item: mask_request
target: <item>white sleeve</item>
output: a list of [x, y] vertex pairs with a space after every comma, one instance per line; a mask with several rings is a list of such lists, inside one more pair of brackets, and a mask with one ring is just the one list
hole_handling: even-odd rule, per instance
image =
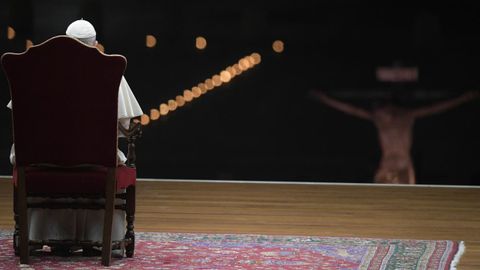
[[12, 144], [10, 156], [10, 163], [13, 165], [15, 165], [15, 149], [14, 144]]
[[[121, 82], [119, 87], [118, 100], [118, 118], [119, 124], [123, 126], [125, 129], [129, 129], [130, 123], [130, 119], [134, 117], [141, 116], [143, 112], [128, 84], [125, 78], [122, 76]], [[120, 137], [125, 137], [119, 130], [118, 135]]]
[[11, 99], [7, 105], [8, 108], [11, 109], [12, 109], [12, 102]]
[[128, 127], [129, 119], [134, 117], [141, 116], [143, 112], [128, 84], [125, 78], [122, 76], [121, 82], [119, 87], [118, 102], [118, 118], [121, 124], [127, 123], [126, 129]]

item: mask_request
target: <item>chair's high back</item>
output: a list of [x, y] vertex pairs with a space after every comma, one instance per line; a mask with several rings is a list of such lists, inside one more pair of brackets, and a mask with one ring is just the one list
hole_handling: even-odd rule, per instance
[[13, 127], [17, 166], [24, 166], [41, 163], [69, 166], [80, 164], [91, 164], [116, 167], [118, 89], [126, 64], [126, 59], [119, 55], [105, 55], [96, 49], [67, 36], [57, 36], [20, 54], [8, 53], [2, 56], [1, 61], [9, 81], [13, 108]]

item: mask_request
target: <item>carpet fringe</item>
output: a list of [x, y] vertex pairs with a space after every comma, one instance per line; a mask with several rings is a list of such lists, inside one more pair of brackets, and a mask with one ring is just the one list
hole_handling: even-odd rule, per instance
[[453, 259], [450, 266], [450, 270], [457, 270], [457, 266], [459, 262], [461, 257], [464, 253], [466, 248], [463, 240], [459, 243], [459, 247], [458, 250]]

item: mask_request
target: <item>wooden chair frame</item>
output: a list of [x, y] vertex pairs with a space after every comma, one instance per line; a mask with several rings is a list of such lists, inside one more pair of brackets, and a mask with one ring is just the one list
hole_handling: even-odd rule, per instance
[[[29, 264], [30, 247], [43, 245], [60, 246], [80, 246], [87, 249], [96, 246], [102, 246], [102, 264], [106, 266], [110, 265], [112, 248], [125, 248], [127, 257], [132, 257], [134, 253], [135, 179], [134, 170], [129, 170], [129, 177], [117, 183], [117, 172], [124, 171], [122, 167], [117, 167], [116, 159], [117, 137], [118, 128], [124, 134], [128, 142], [127, 167], [135, 168], [135, 140], [141, 136], [141, 125], [135, 121], [128, 130], [118, 124], [116, 117], [117, 101], [113, 98], [118, 92], [118, 84], [126, 65], [126, 59], [119, 55], [106, 55], [92, 47], [66, 36], [57, 36], [31, 48], [22, 54], [8, 53], [3, 55], [1, 61], [9, 80], [13, 103], [13, 120], [18, 119], [14, 124], [14, 139], [17, 146], [24, 148], [17, 152], [17, 162], [14, 189], [14, 218], [15, 222], [14, 241], [15, 254], [20, 255], [20, 263]], [[62, 209], [66, 208], [105, 209], [102, 242], [83, 241], [63, 239], [55, 241], [47, 239], [36, 241], [29, 240], [27, 208], [47, 208]], [[37, 194], [27, 187], [26, 177], [32, 168], [60, 170], [65, 171], [69, 174], [79, 169], [94, 170], [98, 168], [106, 171], [102, 193], [96, 187], [94, 193], [82, 194], [72, 190], [72, 194], [46, 192]], [[33, 112], [42, 111], [51, 117], [57, 112], [52, 107], [44, 106], [42, 102], [47, 97], [57, 101], [56, 106], [70, 113], [82, 125], [78, 125], [72, 119], [66, 127], [66, 137], [76, 134], [75, 138], [86, 138], [91, 136], [85, 119], [90, 119], [100, 115], [101, 120], [91, 125], [97, 130], [104, 130], [103, 142], [90, 138], [77, 145], [57, 136], [54, 144], [45, 144], [43, 140], [50, 140], [49, 135], [45, 135], [39, 121], [34, 120]], [[112, 242], [113, 211], [120, 208], [126, 212], [127, 230], [123, 240]], [[29, 202], [28, 197], [59, 198], [71, 198], [82, 197], [104, 199], [104, 203], [84, 203], [77, 200], [75, 203]], [[63, 104], [62, 101], [69, 101], [65, 94], [57, 95], [72, 87], [68, 95], [75, 94], [77, 104], [91, 101], [81, 89], [99, 98], [92, 105], [95, 110], [79, 110], [69, 102]], [[89, 78], [98, 85], [92, 89], [83, 83], [72, 84], [72, 80], [77, 82]], [[41, 139], [29, 140], [31, 130], [36, 130]], [[126, 192], [116, 193], [119, 187], [126, 188]], [[47, 123], [54, 130], [59, 128], [52, 123]], [[115, 198], [124, 200], [119, 204], [115, 204]], [[47, 70], [43, 69], [46, 63], [52, 63]], [[98, 88], [103, 90], [97, 95]], [[33, 82], [42, 82], [34, 86]], [[87, 179], [92, 179], [88, 173]], [[27, 77], [22, 74], [26, 71]], [[79, 154], [70, 155], [74, 152]]]

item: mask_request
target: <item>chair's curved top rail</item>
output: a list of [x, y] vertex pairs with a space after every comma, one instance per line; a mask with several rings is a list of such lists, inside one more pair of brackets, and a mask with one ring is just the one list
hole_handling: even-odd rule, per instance
[[126, 58], [122, 55], [118, 54], [107, 54], [99, 50], [97, 47], [90, 45], [84, 43], [75, 38], [65, 35], [58, 35], [50, 38], [38, 44], [35, 44], [27, 48], [24, 52], [16, 53], [12, 52], [8, 52], [4, 53], [1, 57], [2, 58], [6, 55], [13, 55], [11, 56], [19, 55], [23, 55], [27, 54], [30, 50], [36, 50], [37, 48], [42, 46], [46, 44], [52, 44], [51, 41], [61, 40], [65, 39], [70, 41], [75, 42], [84, 47], [86, 47], [91, 48], [96, 50], [101, 54], [105, 56], [112, 57], [110, 56], [117, 57], [121, 57], [127, 62]]

